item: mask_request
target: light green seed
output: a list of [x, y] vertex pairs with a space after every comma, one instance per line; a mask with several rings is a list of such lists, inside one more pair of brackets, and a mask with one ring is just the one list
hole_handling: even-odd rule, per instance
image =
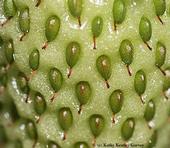
[[70, 108], [66, 107], [64, 107], [60, 109], [58, 113], [58, 119], [60, 126], [64, 131], [68, 131], [71, 126], [72, 126], [73, 122], [73, 116], [71, 111]]
[[93, 37], [97, 38], [97, 36], [98, 38], [101, 33], [103, 29], [103, 19], [99, 16], [97, 16], [93, 19], [92, 24], [92, 29]]
[[156, 107], [154, 101], [151, 99], [148, 103], [145, 109], [144, 116], [145, 120], [149, 122], [150, 121], [152, 120], [155, 114], [155, 109]]
[[20, 11], [19, 18], [19, 26], [20, 30], [24, 33], [28, 33], [30, 29], [30, 21], [29, 8], [27, 7], [25, 8]]
[[146, 42], [150, 40], [152, 35], [152, 28], [151, 23], [149, 19], [147, 17], [143, 16], [140, 21], [139, 28], [139, 32], [141, 39], [142, 37], [143, 42]]
[[166, 10], [166, 1], [164, 0], [153, 0], [155, 8], [156, 15], [158, 16], [162, 16]]
[[14, 61], [14, 49], [13, 40], [11, 39], [7, 40], [4, 42], [4, 44], [5, 56], [9, 64], [12, 64]]
[[46, 102], [43, 95], [41, 93], [37, 92], [34, 97], [34, 108], [35, 110], [38, 115], [41, 115], [45, 112], [46, 108]]
[[81, 25], [81, 20], [80, 19], [82, 11], [82, 4], [83, 4], [82, 0], [68, 0], [68, 4], [69, 10], [72, 16], [78, 19], [79, 25], [80, 27]]
[[132, 63], [134, 54], [134, 48], [131, 42], [131, 40], [130, 42], [127, 38], [126, 40], [123, 40], [120, 45], [119, 52], [120, 56], [122, 60], [126, 65], [130, 65]]
[[23, 145], [21, 140], [18, 139], [14, 141], [14, 148], [23, 148]]
[[91, 93], [91, 88], [89, 82], [85, 81], [81, 81], [77, 83], [76, 86], [75, 91], [76, 89], [76, 95], [81, 105], [87, 104], [90, 98], [92, 91]]
[[33, 140], [37, 140], [38, 136], [36, 127], [34, 123], [30, 120], [28, 120], [26, 124], [26, 131], [29, 138]]
[[146, 148], [154, 148], [157, 142], [158, 134], [157, 130], [154, 130], [154, 131], [150, 139], [149, 140], [147, 145]]
[[80, 45], [80, 44], [76, 42], [73, 42], [69, 43], [66, 49], [66, 61], [67, 63], [70, 67], [71, 68], [78, 62], [80, 55], [80, 50], [81, 52]]
[[78, 142], [76, 143], [75, 143], [73, 148], [90, 148], [86, 142]]
[[51, 86], [54, 90], [56, 92], [58, 92], [60, 89], [62, 85], [63, 81], [63, 77], [61, 72], [56, 68], [51, 68], [49, 72], [49, 79]]
[[164, 63], [165, 62], [166, 54], [166, 48], [164, 44], [159, 41], [158, 41], [156, 46], [155, 57], [155, 65], [160, 68]]
[[111, 63], [110, 58], [106, 55], [101, 55], [101, 56], [97, 58], [96, 62], [96, 66], [98, 71], [100, 74], [105, 80], [106, 81], [110, 78], [112, 70], [111, 72]]
[[118, 90], [113, 91], [111, 95], [110, 94], [109, 103], [110, 107], [113, 113], [114, 114], [115, 114], [119, 112], [120, 112], [121, 109], [123, 104], [124, 97], [123, 93], [120, 89], [116, 89]]
[[45, 34], [48, 42], [50, 42], [54, 40], [55, 40], [56, 36], [57, 37], [60, 27], [60, 20], [58, 16], [54, 15], [53, 15], [49, 17], [46, 22], [45, 27]]
[[61, 148], [56, 142], [52, 141], [48, 141], [47, 147], [50, 148]]
[[125, 19], [126, 13], [126, 9], [125, 2], [122, 0], [114, 0], [113, 7], [113, 11], [112, 9], [113, 14], [114, 24], [121, 24]]
[[146, 87], [146, 81], [147, 83], [146, 78], [146, 76], [143, 70], [138, 70], [140, 71], [137, 71], [135, 76], [134, 83], [135, 90], [140, 97], [145, 91]]
[[5, 16], [8, 18], [15, 16], [15, 15], [17, 11], [16, 4], [15, 6], [14, 0], [4, 0], [4, 2], [3, 7]]
[[0, 125], [0, 144], [5, 144], [7, 141], [8, 140], [7, 137], [5, 129], [3, 125]]
[[133, 135], [135, 127], [135, 119], [133, 118], [127, 118], [124, 122], [121, 128], [121, 132], [122, 138], [126, 141], [130, 139]]
[[95, 114], [91, 115], [89, 119], [89, 123], [91, 131], [94, 136], [94, 137], [98, 137], [100, 135], [104, 128], [105, 124], [105, 122], [103, 116], [98, 114]]
[[34, 71], [38, 69], [39, 66], [40, 54], [38, 50], [39, 49], [33, 49], [30, 55], [29, 56], [29, 64], [30, 68]]

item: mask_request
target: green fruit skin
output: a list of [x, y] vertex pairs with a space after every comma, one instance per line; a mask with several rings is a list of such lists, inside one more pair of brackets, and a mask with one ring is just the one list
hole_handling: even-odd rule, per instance
[[131, 42], [127, 39], [122, 41], [119, 49], [119, 53], [122, 60], [125, 64], [130, 65], [132, 63], [133, 59], [134, 52], [134, 48]]
[[91, 115], [89, 119], [89, 123], [91, 131], [94, 136], [94, 137], [98, 137], [100, 135], [104, 128], [105, 124], [104, 118], [102, 116], [98, 114], [93, 114], [95, 115]]
[[20, 30], [24, 33], [28, 33], [30, 30], [30, 19], [29, 12], [29, 8], [25, 8], [21, 10], [19, 16], [19, 26]]
[[72, 126], [73, 122], [73, 116], [71, 111], [70, 108], [66, 107], [64, 107], [60, 109], [58, 113], [58, 121], [61, 127], [64, 131], [68, 131], [71, 126]]
[[115, 114], [119, 112], [120, 112], [121, 109], [123, 104], [124, 96], [122, 91], [118, 89], [118, 90], [113, 91], [113, 92], [110, 96], [109, 100], [109, 104], [113, 113]]
[[94, 37], [99, 37], [102, 32], [103, 28], [103, 19], [99, 16], [97, 16], [93, 19], [92, 24], [92, 32]]
[[62, 85], [63, 81], [63, 77], [61, 72], [56, 68], [51, 68], [49, 72], [49, 80], [51, 85], [55, 92], [58, 92], [60, 89]]
[[68, 4], [69, 10], [71, 14], [73, 17], [77, 17], [77, 18], [81, 16], [82, 11], [82, 7], [83, 1], [81, 0], [68, 0]]
[[146, 87], [146, 76], [143, 70], [139, 70], [139, 72], [138, 70], [135, 76], [134, 84], [135, 90], [136, 91], [138, 95], [142, 95], [145, 91]]
[[116, 24], [120, 24], [124, 21], [126, 14], [126, 8], [125, 4], [123, 0], [114, 0], [113, 9], [113, 13], [114, 23]]
[[144, 115], [145, 120], [149, 122], [150, 121], [152, 120], [155, 114], [155, 111], [156, 109], [154, 101], [151, 99], [148, 103], [145, 110]]
[[139, 26], [139, 32], [140, 36], [144, 42], [146, 42], [150, 40], [152, 35], [152, 28], [151, 23], [149, 19], [147, 17], [143, 16], [141, 19]]
[[70, 42], [72, 43], [69, 43], [66, 49], [66, 59], [67, 63], [70, 67], [71, 68], [78, 62], [80, 55], [80, 47], [79, 43], [75, 42]]
[[135, 127], [135, 119], [133, 118], [129, 118], [125, 120], [121, 128], [121, 134], [123, 139], [127, 141], [128, 140], [132, 137]]
[[48, 42], [50, 42], [54, 40], [55, 40], [55, 39], [57, 36], [59, 32], [60, 26], [60, 20], [58, 16], [54, 15], [53, 15], [49, 17], [46, 22], [45, 27], [45, 34]]
[[111, 63], [110, 58], [106, 55], [102, 55], [99, 57], [98, 58], [96, 62], [96, 66], [98, 71], [105, 80], [108, 80], [110, 78], [111, 74]]
[[166, 9], [166, 1], [164, 0], [153, 0], [155, 8], [155, 11], [157, 16], [161, 16], [165, 13]]
[[86, 81], [79, 81], [81, 82], [77, 83], [75, 90], [76, 90], [76, 95], [81, 105], [87, 104], [90, 98], [92, 91], [91, 93], [91, 89], [90, 84]]
[[164, 44], [159, 41], [160, 42], [157, 42], [155, 54], [155, 65], [158, 67], [160, 67], [164, 64], [166, 56], [166, 48]]
[[9, 18], [10, 17], [16, 16], [15, 15], [17, 11], [17, 9], [15, 5], [14, 0], [4, 0], [4, 4], [3, 7], [5, 16]]
[[33, 49], [33, 50], [30, 55], [29, 58], [29, 62], [30, 68], [34, 71], [38, 69], [39, 65], [40, 58], [40, 54], [38, 50], [39, 49]]

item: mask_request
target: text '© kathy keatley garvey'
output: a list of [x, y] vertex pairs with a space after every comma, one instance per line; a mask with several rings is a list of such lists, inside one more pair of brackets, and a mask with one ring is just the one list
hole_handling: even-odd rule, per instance
[[123, 143], [104, 143], [100, 144], [97, 144], [97, 147], [104, 148], [106, 147], [111, 148], [124, 148], [129, 147], [142, 148], [144, 147], [144, 144], [130, 143], [131, 144]]

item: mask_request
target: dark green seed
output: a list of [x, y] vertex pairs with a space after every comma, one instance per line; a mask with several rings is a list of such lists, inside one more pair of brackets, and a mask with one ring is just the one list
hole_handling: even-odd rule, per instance
[[133, 118], [129, 118], [125, 120], [121, 128], [121, 132], [122, 138], [126, 141], [130, 139], [133, 135], [133, 134], [135, 127], [135, 119]]
[[3, 110], [3, 104], [0, 100], [0, 114]]
[[1, 74], [0, 77], [0, 87], [6, 87], [8, 79], [8, 78], [7, 74]]
[[166, 1], [164, 0], [153, 0], [155, 8], [156, 15], [158, 16], [162, 16], [166, 10]]
[[3, 125], [0, 125], [0, 144], [5, 144], [7, 141], [7, 137], [5, 129]]
[[158, 41], [156, 46], [155, 57], [155, 65], [160, 68], [164, 63], [165, 62], [166, 54], [166, 48], [164, 44]]
[[[10, 101], [7, 105], [6, 107], [5, 105], [5, 108], [9, 114], [13, 122], [18, 121], [16, 120], [20, 119], [20, 117], [18, 113], [17, 108], [14, 102], [12, 101], [13, 102]], [[12, 99], [12, 98], [11, 97], [11, 99]]]
[[28, 94], [30, 89], [29, 88], [28, 81], [25, 74], [23, 72], [19, 72], [17, 80], [18, 82], [18, 84], [21, 90], [22, 91], [27, 94]]
[[61, 148], [56, 142], [52, 141], [48, 141], [48, 145], [47, 143], [48, 148]]
[[13, 40], [11, 39], [7, 40], [4, 42], [4, 44], [5, 56], [9, 64], [12, 64], [14, 60], [14, 49]]
[[109, 104], [114, 115], [115, 114], [117, 113], [120, 112], [121, 109], [123, 104], [124, 96], [122, 91], [118, 89], [114, 91], [113, 91], [111, 95], [110, 96], [109, 100]]
[[93, 114], [95, 115], [91, 115], [89, 119], [89, 123], [91, 131], [94, 136], [94, 137], [98, 137], [100, 135], [104, 128], [105, 124], [105, 122], [103, 116], [98, 114]]
[[28, 120], [26, 124], [26, 131], [29, 138], [33, 140], [37, 140], [38, 136], [36, 127], [34, 123], [30, 120]]
[[4, 43], [4, 41], [0, 35], [0, 47], [2, 47]]
[[125, 4], [123, 0], [115, 0], [113, 4], [113, 11], [112, 9], [113, 13], [113, 16], [115, 28], [116, 31], [116, 24], [120, 24], [124, 21], [126, 14], [126, 8]]
[[145, 109], [144, 117], [147, 122], [148, 120], [148, 122], [152, 120], [155, 114], [155, 104], [153, 100], [151, 99], [148, 103]]
[[89, 82], [85, 81], [80, 81], [80, 82], [76, 84], [76, 89], [75, 87], [76, 93], [76, 95], [81, 105], [87, 104], [88, 100], [89, 101], [91, 94], [91, 88]]
[[157, 130], [154, 130], [154, 131], [150, 139], [149, 140], [147, 145], [146, 148], [151, 148], [155, 147], [155, 146], [157, 142], [158, 133]]
[[40, 115], [44, 113], [46, 109], [46, 102], [43, 95], [41, 93], [37, 92], [34, 97], [34, 108], [37, 114]]
[[75, 143], [73, 148], [90, 148], [86, 142], [78, 142], [76, 143]]
[[163, 92], [166, 98], [167, 99], [168, 99], [170, 94], [169, 95], [170, 85], [170, 67], [167, 67], [165, 70], [166, 77], [164, 78], [163, 85]]
[[14, 0], [4, 0], [4, 4], [3, 7], [5, 16], [8, 18], [15, 16], [15, 15], [17, 11], [16, 6], [14, 2]]
[[30, 68], [34, 71], [38, 69], [39, 66], [40, 54], [38, 50], [39, 49], [33, 49], [30, 55], [29, 56], [29, 64]]
[[73, 122], [73, 116], [71, 111], [70, 108], [66, 107], [64, 107], [60, 109], [58, 113], [58, 120], [61, 127], [64, 131], [68, 131], [71, 126], [72, 126]]
[[56, 36], [57, 37], [60, 27], [60, 20], [58, 16], [54, 15], [53, 15], [49, 17], [46, 22], [45, 27], [45, 34], [48, 42], [50, 42], [54, 40], [55, 40]]
[[151, 23], [149, 19], [147, 17], [143, 16], [140, 21], [139, 28], [139, 32], [140, 36], [143, 41], [151, 51], [152, 49], [148, 44], [147, 42], [151, 39], [152, 33], [152, 28]]
[[145, 92], [147, 80], [146, 82], [146, 76], [143, 70], [139, 70], [138, 72], [137, 70], [134, 81], [134, 85], [136, 93], [140, 96]]
[[75, 64], [76, 66], [76, 64], [78, 61], [80, 56], [80, 52], [81, 52], [79, 43], [75, 42], [70, 42], [72, 43], [69, 43], [66, 49], [66, 61], [70, 68], [70, 73], [69, 71], [68, 77], [70, 77], [71, 73], [71, 69], [72, 69]]
[[93, 19], [92, 24], [92, 32], [94, 37], [99, 37], [100, 33], [101, 34], [103, 27], [103, 19], [99, 16], [97, 16]]
[[[111, 63], [110, 58], [106, 55], [101, 55], [101, 56], [97, 58], [96, 62], [96, 66], [98, 71], [100, 74], [105, 80], [106, 81], [110, 78], [111, 74]], [[107, 87], [109, 88], [109, 84]]]
[[18, 139], [14, 141], [14, 148], [23, 148], [23, 145], [21, 140]]
[[28, 33], [30, 29], [30, 21], [29, 8], [27, 7], [25, 8], [20, 11], [19, 18], [19, 26], [20, 30], [24, 33]]
[[60, 89], [62, 85], [63, 81], [63, 77], [61, 72], [56, 68], [51, 68], [49, 72], [49, 80], [51, 85], [55, 92], [58, 92]]
[[149, 19], [147, 17], [143, 16], [140, 21], [139, 30], [140, 35], [143, 41], [146, 42], [150, 40], [152, 33], [152, 28], [151, 23]]
[[119, 49], [119, 53], [122, 61], [126, 64], [128, 71], [128, 72], [131, 77], [131, 71], [130, 73], [129, 65], [132, 63], [134, 54], [134, 48], [131, 42], [132, 41], [130, 41], [127, 39], [122, 41]]
[[69, 10], [72, 16], [78, 19], [79, 23], [79, 26], [81, 26], [81, 22], [80, 19], [82, 11], [82, 4], [83, 4], [82, 0], [68, 0], [68, 4]]
[[132, 63], [133, 59], [134, 52], [134, 48], [131, 42], [131, 40], [130, 42], [127, 38], [125, 41], [124, 39], [121, 43], [119, 50], [120, 55], [122, 60], [125, 64], [130, 65]]

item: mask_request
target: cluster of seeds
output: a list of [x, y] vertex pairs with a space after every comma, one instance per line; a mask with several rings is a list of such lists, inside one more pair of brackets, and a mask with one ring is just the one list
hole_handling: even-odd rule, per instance
[[[22, 72], [18, 72], [17, 77], [17, 83], [21, 91], [26, 94], [25, 101], [27, 104], [30, 98], [33, 103], [33, 107], [37, 115], [36, 123], [35, 121], [28, 119], [24, 119], [24, 123], [26, 128], [26, 132], [29, 138], [34, 141], [33, 147], [35, 147], [39, 137], [38, 132], [36, 127], [40, 121], [41, 115], [45, 113], [48, 107], [44, 96], [39, 92], [35, 91], [30, 88], [29, 83], [36, 74], [36, 72], [39, 68], [41, 55], [39, 49], [33, 48], [29, 56], [29, 66], [32, 73], [28, 76]], [[20, 40], [22, 42], [30, 30], [31, 20], [28, 7], [24, 6], [18, 9], [13, 0], [4, 0], [3, 4], [6, 21], [1, 24], [3, 26], [18, 13], [19, 28], [22, 33]], [[0, 66], [0, 92], [3, 93], [7, 83], [7, 75], [8, 71], [14, 62], [14, 53], [15, 49], [12, 38], [0, 37], [0, 46], [4, 49], [4, 53], [7, 63]], [[165, 78], [162, 88], [162, 91], [167, 101], [169, 96], [170, 82], [169, 74], [170, 68], [162, 69], [162, 67], [165, 63], [166, 57], [166, 47], [162, 41], [158, 41], [156, 45], [155, 54], [155, 66], [161, 71]], [[88, 117], [89, 128], [94, 138], [92, 144], [83, 141], [79, 141], [74, 144], [73, 148], [87, 148], [91, 145], [95, 147], [96, 145], [96, 138], [101, 134], [105, 127], [106, 123], [106, 119], [100, 114], [93, 114]], [[54, 14], [49, 16], [44, 25], [46, 40], [42, 48], [44, 50], [48, 48], [48, 44], [55, 41], [61, 27], [60, 17]], [[130, 66], [133, 61], [135, 48], [132, 42], [128, 38], [121, 41], [119, 48], [119, 53], [121, 61], [125, 64], [129, 76], [133, 76], [132, 70]], [[79, 61], [82, 48], [80, 44], [76, 41], [71, 41], [67, 46], [65, 50], [65, 59], [69, 69], [68, 77], [70, 80], [73, 68]], [[92, 92], [91, 84], [87, 81], [81, 80], [75, 86], [75, 93], [79, 103], [79, 107], [78, 114], [82, 114], [83, 107], [89, 102]], [[101, 77], [105, 82], [108, 89], [110, 88], [109, 80], [112, 74], [112, 61], [109, 55], [103, 54], [96, 59], [96, 68]], [[72, 126], [74, 119], [74, 115], [71, 108], [67, 107], [62, 107], [57, 110], [57, 118], [60, 126], [64, 133], [62, 139], [63, 140], [67, 140], [67, 133]], [[50, 86], [53, 90], [53, 94], [50, 99], [51, 103], [53, 102], [61, 88], [65, 80], [63, 75], [59, 69], [55, 67], [51, 67], [48, 72], [48, 78]], [[115, 89], [110, 95], [108, 99], [108, 103], [113, 114], [112, 119], [113, 124], [115, 124], [115, 115], [120, 112], [123, 106], [125, 97], [124, 96], [124, 91], [120, 89]], [[126, 13], [127, 9], [124, 0], [114, 0], [113, 7], [113, 21], [114, 31], [117, 31], [119, 26], [122, 24], [126, 17]], [[143, 69], [139, 69], [135, 74], [134, 83], [133, 87], [141, 100], [142, 104], [146, 104], [143, 95], [145, 92], [147, 84], [147, 75]], [[147, 16], [142, 16], [139, 25], [139, 36], [149, 49], [152, 50], [152, 48], [149, 44], [152, 34], [152, 25]], [[127, 144], [134, 132], [136, 124], [136, 119], [133, 117], [128, 117], [123, 123], [120, 130], [123, 141]], [[67, 2], [70, 15], [77, 19], [80, 28], [82, 24], [81, 14], [83, 10], [83, 0], [69, 0]], [[93, 49], [97, 49], [97, 45], [96, 40], [102, 33], [104, 23], [102, 17], [96, 15], [91, 23], [91, 32], [93, 40]], [[150, 99], [147, 103], [143, 117], [148, 124], [149, 130], [153, 127], [149, 124], [155, 116], [156, 106], [154, 99]], [[155, 13], [162, 25], [164, 24], [161, 17], [165, 12], [166, 8], [166, 4], [165, 0], [153, 0], [155, 8]], [[158, 131], [155, 129], [150, 139], [146, 145], [149, 148], [156, 145]], [[8, 139], [2, 125], [0, 125], [0, 142], [5, 143]], [[63, 147], [58, 145], [55, 141], [47, 140], [46, 144], [48, 148], [56, 147], [58, 148]], [[18, 139], [14, 143], [15, 147], [18, 148], [22, 147], [22, 141]], [[38, 0], [34, 7], [38, 7], [41, 3], [41, 0]], [[14, 110], [17, 110], [13, 103]]]

